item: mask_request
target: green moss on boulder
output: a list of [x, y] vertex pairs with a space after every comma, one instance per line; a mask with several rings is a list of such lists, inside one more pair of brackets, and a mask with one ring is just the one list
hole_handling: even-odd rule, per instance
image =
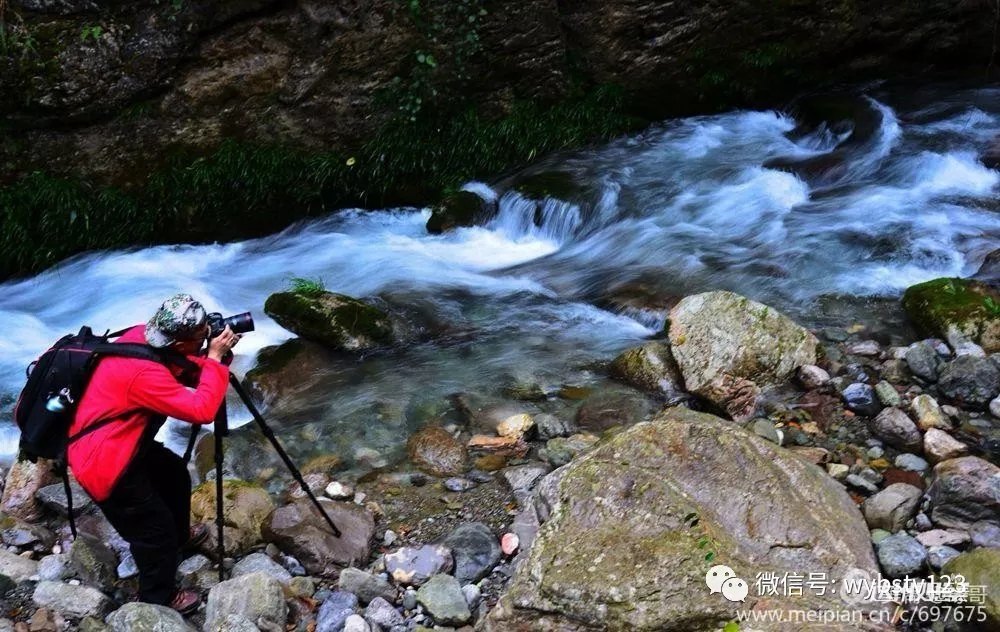
[[270, 295], [264, 304], [264, 311], [280, 325], [306, 339], [314, 341], [334, 349], [348, 351], [360, 351], [392, 343], [393, 328], [389, 317], [383, 312], [367, 304], [348, 296], [327, 292], [309, 296], [293, 292], [281, 292]]
[[971, 586], [985, 586], [986, 590], [985, 601], [980, 605], [987, 618], [987, 621], [974, 624], [982, 626], [974, 629], [989, 630], [1000, 629], [1000, 550], [988, 548], [979, 548], [974, 550], [965, 552], [948, 562], [942, 569], [944, 573], [952, 575], [962, 575]]
[[989, 353], [1000, 352], [1000, 292], [986, 284], [979, 281], [956, 278], [940, 278], [912, 286], [904, 292], [902, 304], [910, 320], [925, 334], [948, 338], [949, 334], [958, 333], [982, 346]]

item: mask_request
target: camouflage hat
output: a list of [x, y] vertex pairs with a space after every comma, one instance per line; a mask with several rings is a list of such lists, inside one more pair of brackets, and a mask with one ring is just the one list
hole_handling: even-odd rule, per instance
[[194, 340], [202, 330], [207, 319], [207, 313], [203, 306], [190, 295], [181, 293], [167, 299], [148, 322], [145, 328], [145, 336], [147, 343], [153, 347], [162, 348], [179, 341], [187, 341]]

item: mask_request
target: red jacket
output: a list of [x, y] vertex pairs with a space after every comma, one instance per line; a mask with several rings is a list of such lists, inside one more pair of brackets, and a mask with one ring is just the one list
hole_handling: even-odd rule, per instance
[[[70, 437], [103, 419], [113, 418], [117, 420], [83, 436], [68, 446], [67, 461], [77, 481], [97, 502], [107, 499], [116, 483], [138, 451], [146, 432], [152, 437], [165, 415], [196, 424], [211, 423], [225, 396], [229, 375], [227, 366], [213, 360], [199, 357], [188, 357], [201, 368], [197, 388], [192, 391], [181, 384], [165, 365], [149, 360], [112, 356], [100, 360], [79, 403], [70, 432]], [[144, 342], [144, 326], [140, 325], [128, 330], [117, 342]]]

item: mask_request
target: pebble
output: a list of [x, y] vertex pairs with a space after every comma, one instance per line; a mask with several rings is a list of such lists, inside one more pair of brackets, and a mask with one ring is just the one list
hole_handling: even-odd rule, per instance
[[841, 393], [843, 399], [848, 409], [860, 415], [867, 416], [874, 416], [878, 414], [882, 407], [878, 401], [874, 389], [867, 384], [855, 382], [847, 386]]
[[404, 594], [402, 599], [402, 603], [404, 610], [412, 611], [417, 605], [417, 595], [415, 590], [411, 588], [407, 588], [406, 592]]
[[992, 415], [997, 418], [1000, 418], [1000, 395], [989, 402], [989, 410]]
[[336, 591], [331, 593], [321, 605], [317, 614], [316, 631], [328, 631], [343, 630], [348, 618], [353, 615], [358, 603], [357, 597], [351, 593], [340, 591]]
[[969, 532], [972, 544], [977, 547], [1000, 548], [1000, 525], [987, 521], [978, 521], [969, 526]]
[[935, 428], [930, 428], [924, 435], [923, 440], [924, 452], [932, 463], [936, 463], [961, 456], [968, 452], [968, 447], [964, 444], [958, 441], [942, 430]]
[[334, 500], [346, 500], [354, 497], [355, 493], [355, 489], [352, 485], [338, 481], [334, 481], [325, 487], [325, 495]]
[[877, 548], [879, 562], [888, 578], [897, 579], [920, 573], [926, 565], [928, 554], [926, 549], [914, 538], [908, 535], [900, 533], [886, 537], [878, 543]]
[[934, 398], [926, 394], [921, 394], [914, 398], [910, 407], [911, 412], [920, 429], [925, 431], [931, 428], [937, 428], [946, 430], [951, 428], [951, 424], [945, 416], [938, 403]]
[[519, 549], [519, 539], [517, 535], [513, 533], [505, 533], [501, 539], [501, 549], [504, 554], [509, 556], [514, 554]]
[[876, 446], [868, 449], [866, 453], [869, 459], [878, 459], [882, 457], [885, 452], [883, 448]]
[[956, 529], [933, 529], [917, 534], [916, 539], [923, 545], [929, 548], [935, 546], [962, 546], [970, 542], [970, 537], [968, 532]]
[[850, 474], [846, 476], [845, 481], [850, 487], [872, 494], [877, 493], [878, 489], [877, 485], [856, 474]]
[[905, 359], [911, 372], [918, 377], [928, 382], [933, 382], [937, 380], [938, 368], [942, 362], [940, 356], [933, 346], [926, 341], [921, 341], [910, 345], [905, 354]]
[[452, 477], [445, 480], [444, 486], [448, 491], [457, 492], [464, 492], [475, 488], [477, 484], [469, 479], [460, 477]]
[[797, 378], [802, 387], [807, 390], [811, 390], [819, 388], [825, 385], [830, 381], [831, 377], [828, 372], [820, 367], [813, 365], [802, 365], [797, 372]]
[[422, 584], [436, 574], [449, 572], [453, 567], [453, 560], [451, 550], [446, 547], [438, 545], [424, 545], [419, 547], [404, 547], [392, 553], [388, 553], [384, 555], [385, 568], [397, 583], [403, 584], [418, 585]]
[[772, 422], [766, 419], [756, 419], [751, 424], [750, 429], [753, 433], [777, 445], [781, 445], [781, 440]]
[[365, 619], [359, 615], [356, 614], [352, 614], [346, 618], [343, 628], [343, 632], [371, 632], [371, 629]]
[[880, 346], [875, 340], [865, 340], [851, 344], [847, 348], [847, 354], [870, 357], [878, 356], [880, 352]]
[[914, 521], [914, 525], [915, 529], [922, 532], [927, 531], [933, 528], [932, 522], [928, 516], [924, 512], [920, 512], [915, 516]]
[[873, 419], [870, 425], [870, 429], [873, 434], [884, 441], [889, 445], [903, 451], [917, 451], [921, 448], [922, 438], [920, 432], [915, 423], [901, 409], [889, 407], [883, 410]]
[[899, 394], [895, 388], [889, 382], [882, 380], [876, 384], [875, 389], [876, 394], [879, 400], [884, 406], [891, 407], [896, 407], [900, 406], [902, 402]]
[[518, 438], [522, 437], [531, 430], [535, 426], [535, 422], [532, 416], [526, 413], [521, 413], [506, 418], [498, 424], [496, 431], [499, 436], [504, 437], [513, 437]]
[[928, 549], [928, 563], [933, 570], [940, 571], [945, 564], [959, 555], [959, 551], [949, 546], [933, 546]]
[[474, 482], [479, 483], [487, 483], [494, 480], [493, 474], [477, 469], [472, 469], [465, 474], [465, 477]]
[[828, 463], [826, 466], [827, 471], [830, 476], [839, 481], [843, 481], [848, 476], [850, 469], [847, 465], [839, 463]]
[[475, 609], [478, 605], [482, 597], [480, 588], [475, 584], [468, 584], [462, 587], [462, 592], [470, 609]]
[[393, 530], [389, 529], [384, 532], [383, 538], [383, 545], [388, 547], [395, 543], [398, 537], [396, 533]]

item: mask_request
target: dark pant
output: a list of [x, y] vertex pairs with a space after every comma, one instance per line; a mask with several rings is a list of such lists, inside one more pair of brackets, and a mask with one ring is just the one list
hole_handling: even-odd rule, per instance
[[176, 589], [175, 576], [179, 560], [180, 546], [188, 540], [190, 531], [190, 504], [191, 482], [184, 460], [159, 443], [151, 442], [135, 458], [114, 488], [109, 498], [98, 504], [108, 520], [129, 545], [139, 571], [140, 592], [139, 599], [145, 602], [164, 605], [169, 603]]

